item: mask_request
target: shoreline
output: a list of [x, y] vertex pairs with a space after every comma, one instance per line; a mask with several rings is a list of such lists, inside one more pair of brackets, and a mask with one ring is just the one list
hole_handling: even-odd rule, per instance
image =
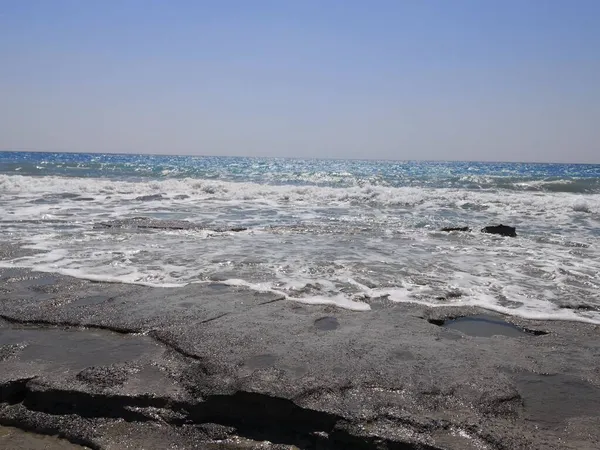
[[[89, 281], [23, 269], [0, 269], [0, 359], [2, 363], [0, 424], [62, 437], [73, 443], [101, 449], [134, 448], [382, 448], [447, 449], [596, 449], [600, 442], [600, 357], [599, 326], [577, 322], [530, 320], [501, 316], [476, 307], [448, 308], [379, 300], [371, 304], [371, 310], [358, 313], [334, 307], [302, 304], [271, 294], [217, 283], [170, 288], [159, 288]], [[480, 337], [442, 326], [446, 319], [478, 315], [509, 322], [526, 331], [525, 335]]]

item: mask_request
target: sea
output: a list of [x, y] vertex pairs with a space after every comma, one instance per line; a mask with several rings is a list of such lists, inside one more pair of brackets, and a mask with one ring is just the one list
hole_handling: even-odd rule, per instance
[[[99, 154], [20, 152], [0, 152], [0, 243], [23, 248], [14, 258], [0, 260], [0, 267], [18, 267], [92, 280], [169, 287], [216, 282], [284, 295], [289, 301], [333, 305], [361, 312], [375, 305], [408, 302], [431, 306], [476, 306], [495, 312], [531, 319], [579, 321], [600, 324], [600, 165], [467, 162], [441, 162]], [[515, 226], [517, 238], [481, 233], [482, 227], [499, 224]], [[471, 232], [442, 232], [441, 227], [471, 227]]]

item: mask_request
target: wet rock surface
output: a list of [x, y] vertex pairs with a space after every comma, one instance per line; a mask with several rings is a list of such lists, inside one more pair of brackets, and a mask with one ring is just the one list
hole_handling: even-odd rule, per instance
[[51, 436], [43, 435], [24, 431], [17, 428], [0, 426], [0, 448], [14, 450], [84, 450], [87, 448], [70, 443], [66, 440]]
[[[485, 233], [494, 234], [510, 237], [515, 237], [517, 236], [515, 227], [508, 226], [500, 224], [500, 225], [491, 226], [487, 226], [481, 229], [481, 232]], [[439, 230], [445, 232], [468, 232], [472, 231], [471, 227], [466, 226], [462, 227], [444, 227]]]
[[444, 227], [439, 231], [448, 232], [470, 232], [471, 230], [471, 228], [464, 226], [466, 227]]
[[156, 219], [144, 217], [135, 217], [133, 218], [121, 219], [105, 222], [100, 222], [94, 226], [98, 228], [134, 230], [142, 230], [146, 229], [153, 230], [200, 230], [207, 229], [216, 232], [236, 232], [245, 231], [246, 227], [231, 227], [209, 228], [202, 225], [184, 220], [166, 219]]
[[517, 235], [515, 227], [508, 226], [500, 224], [495, 226], [487, 226], [482, 228], [481, 232], [486, 233], [493, 234], [497, 234], [502, 236], [511, 237], [516, 237]]
[[244, 448], [445, 449], [594, 449], [600, 445], [600, 328], [594, 325], [570, 322], [509, 320], [521, 330], [537, 330], [545, 333], [485, 337], [437, 326], [452, 317], [485, 315], [486, 320], [502, 322], [502, 318], [474, 308], [432, 309], [416, 304], [392, 304], [366, 312], [353, 312], [326, 306], [304, 305], [273, 295], [220, 284], [195, 284], [173, 289], [91, 282], [17, 269], [0, 269], [0, 424], [68, 439], [71, 443], [95, 449]]
[[466, 335], [478, 337], [491, 337], [495, 336], [518, 337], [522, 337], [532, 335], [543, 335], [548, 334], [542, 330], [532, 330], [521, 327], [496, 317], [488, 316], [490, 315], [478, 314], [480, 315], [467, 316], [442, 320], [437, 320], [433, 319], [429, 322], [435, 324], [447, 329], [456, 330]]

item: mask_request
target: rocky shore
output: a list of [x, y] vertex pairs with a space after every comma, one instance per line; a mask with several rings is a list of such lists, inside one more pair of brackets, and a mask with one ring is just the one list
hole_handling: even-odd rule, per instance
[[[0, 269], [0, 425], [40, 434], [55, 435], [73, 444], [95, 449], [290, 448], [313, 449], [600, 449], [600, 327], [590, 324], [555, 321], [531, 321], [499, 316], [476, 308], [433, 308], [373, 299], [370, 312], [354, 312], [327, 306], [304, 305], [271, 294], [215, 283], [168, 289], [94, 282], [18, 269]], [[448, 320], [468, 316], [469, 320]]]

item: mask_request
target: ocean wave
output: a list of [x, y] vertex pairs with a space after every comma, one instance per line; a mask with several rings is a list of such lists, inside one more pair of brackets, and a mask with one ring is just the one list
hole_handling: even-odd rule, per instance
[[486, 191], [469, 191], [453, 188], [411, 187], [388, 187], [366, 183], [362, 186], [338, 187], [276, 185], [247, 182], [231, 182], [214, 180], [182, 179], [155, 180], [147, 182], [119, 181], [94, 178], [37, 177], [17, 175], [0, 175], [0, 190], [4, 197], [3, 202], [10, 201], [12, 206], [34, 204], [39, 207], [72, 202], [84, 209], [88, 203], [97, 208], [99, 203], [107, 207], [143, 202], [150, 204], [158, 203], [180, 205], [185, 204], [196, 205], [200, 202], [251, 203], [271, 205], [275, 207], [288, 206], [309, 207], [360, 206], [378, 208], [458, 209], [476, 212], [485, 211], [489, 214], [508, 213], [525, 217], [538, 214], [546, 218], [570, 213], [600, 214], [600, 196], [593, 194], [574, 194], [568, 191], [542, 193], [530, 190], [506, 192]]

